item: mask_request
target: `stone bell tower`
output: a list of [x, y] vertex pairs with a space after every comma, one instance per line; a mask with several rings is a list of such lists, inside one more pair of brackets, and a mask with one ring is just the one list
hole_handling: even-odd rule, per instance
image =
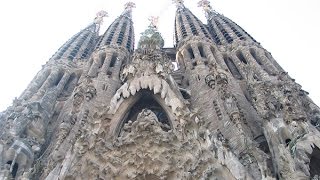
[[93, 22], [69, 39], [47, 62], [19, 98], [15, 99], [12, 106], [0, 114], [0, 179], [44, 179], [48, 180], [63, 179], [140, 179], [152, 180], [169, 179], [217, 179], [221, 180], [244, 179], [320, 179], [320, 110], [294, 80], [277, 63], [268, 51], [236, 23], [214, 10], [208, 0], [201, 0], [198, 4], [205, 12], [207, 22], [203, 23], [184, 5], [183, 0], [173, 0], [176, 7], [174, 36], [175, 44], [173, 48], [164, 48], [164, 40], [159, 31], [157, 22], [160, 17], [151, 17], [149, 26], [141, 35], [137, 48], [134, 48], [134, 32], [132, 14], [135, 4], [131, 2], [126, 4], [123, 12], [111, 24], [104, 34], [99, 36], [99, 31], [103, 18], [108, 14], [103, 11], [99, 12]]

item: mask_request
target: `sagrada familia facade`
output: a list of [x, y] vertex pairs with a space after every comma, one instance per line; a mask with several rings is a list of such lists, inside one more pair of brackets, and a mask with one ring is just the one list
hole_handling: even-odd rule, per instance
[[174, 0], [177, 8], [174, 22], [176, 43], [173, 48], [163, 48], [165, 42], [157, 28], [157, 18], [151, 18], [150, 26], [142, 34], [137, 48], [134, 48], [135, 40], [132, 16], [133, 3], [127, 3], [123, 12], [116, 18], [103, 35], [99, 35], [99, 28], [106, 11], [99, 12], [94, 22], [69, 39], [51, 58], [42, 68], [19, 98], [14, 99], [12, 106], [0, 114], [0, 180], [15, 180], [38, 179], [44, 180], [75, 179], [121, 180], [126, 179], [151, 180], [191, 180], [196, 179], [209, 180], [285, 179], [318, 180], [320, 173], [320, 110], [295, 81], [278, 65], [269, 52], [244, 30], [233, 21], [213, 10], [207, 0], [201, 0], [198, 5], [205, 10], [207, 21], [205, 25], [184, 5], [182, 0]]

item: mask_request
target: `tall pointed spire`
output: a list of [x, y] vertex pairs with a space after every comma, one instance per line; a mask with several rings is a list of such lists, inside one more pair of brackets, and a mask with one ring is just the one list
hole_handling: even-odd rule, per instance
[[114, 21], [109, 27], [97, 44], [97, 48], [101, 48], [107, 45], [119, 46], [125, 48], [130, 52], [132, 52], [134, 48], [134, 35], [132, 17], [132, 9], [135, 8], [135, 4], [133, 2], [129, 2], [125, 4], [124, 9], [124, 10], [120, 16], [116, 19]]
[[136, 8], [136, 7], [135, 3], [131, 2], [127, 2], [125, 5], [125, 9], [123, 13], [123, 15], [126, 15], [130, 17], [131, 19], [132, 13], [132, 9], [135, 8]]
[[53, 56], [51, 59], [57, 60], [62, 59], [66, 59], [72, 61], [76, 59], [80, 59], [88, 57], [92, 51], [97, 39], [100, 26], [103, 20], [104, 19], [102, 18], [107, 16], [107, 12], [103, 11], [99, 11], [97, 15], [92, 23], [91, 23], [85, 28], [76, 34], [65, 43], [59, 49]]
[[248, 33], [235, 23], [231, 20], [215, 11], [210, 4], [210, 0], [200, 0], [198, 3], [198, 7], [202, 7], [205, 13], [208, 22], [209, 30], [214, 40], [218, 45], [225, 44], [230, 44], [234, 42], [235, 40], [242, 41], [246, 40], [248, 41], [252, 41], [256, 42]]
[[212, 39], [211, 38], [207, 29], [203, 23], [187, 8], [183, 5], [183, 0], [173, 0], [177, 7], [175, 22], [175, 37], [176, 43], [188, 37], [189, 36], [197, 36], [204, 37], [208, 39]]

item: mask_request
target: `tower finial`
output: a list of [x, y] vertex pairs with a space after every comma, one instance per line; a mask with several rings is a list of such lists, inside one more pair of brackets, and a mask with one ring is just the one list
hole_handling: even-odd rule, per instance
[[136, 5], [136, 4], [132, 2], [127, 2], [125, 5], [125, 9], [126, 11], [130, 11], [137, 6]]
[[104, 17], [108, 17], [108, 13], [106, 11], [103, 10], [99, 11], [96, 15], [95, 20], [94, 18], [94, 23], [101, 25], [103, 23], [103, 19]]
[[159, 21], [159, 16], [150, 16], [148, 20], [150, 21], [150, 27], [152, 27], [156, 29], [158, 29]]
[[211, 12], [215, 12], [211, 6], [209, 1], [207, 0], [200, 0], [198, 3], [198, 7], [202, 7], [206, 14], [207, 17], [210, 13]]
[[183, 2], [184, 4], [184, 0], [172, 0], [173, 2], [174, 3], [175, 3], [177, 8], [179, 9], [184, 7]]

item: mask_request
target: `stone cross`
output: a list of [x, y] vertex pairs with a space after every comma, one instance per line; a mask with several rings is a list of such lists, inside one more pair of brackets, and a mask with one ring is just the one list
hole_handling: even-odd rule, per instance
[[104, 17], [108, 17], [108, 13], [105, 11], [102, 10], [97, 13], [95, 18], [94, 21], [96, 24], [102, 24], [103, 20]]
[[157, 16], [151, 16], [151, 18], [150, 16], [148, 20], [150, 21], [150, 26], [151, 26], [157, 29], [159, 24], [159, 17]]

